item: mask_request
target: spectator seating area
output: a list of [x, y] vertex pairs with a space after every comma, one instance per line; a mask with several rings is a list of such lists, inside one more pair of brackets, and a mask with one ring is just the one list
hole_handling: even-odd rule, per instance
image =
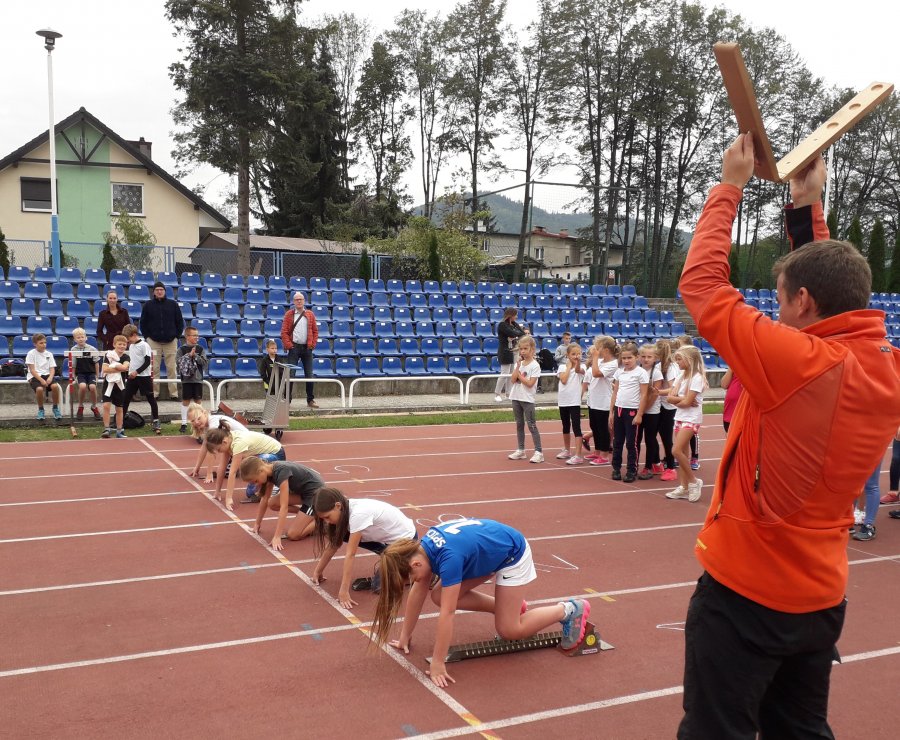
[[554, 350], [563, 331], [569, 331], [586, 347], [597, 334], [648, 341], [683, 334], [684, 328], [671, 313], [654, 311], [632, 286], [592, 286], [585, 284], [491, 283], [305, 278], [201, 274], [114, 270], [107, 276], [101, 270], [66, 268], [58, 281], [50, 268], [27, 269], [13, 266], [0, 284], [0, 356], [8, 342], [11, 356], [22, 357], [31, 347], [30, 335], [38, 331], [48, 335], [48, 349], [59, 356], [71, 345], [71, 331], [77, 326], [84, 327], [89, 337], [96, 335], [96, 316], [105, 306], [105, 295], [113, 288], [135, 323], [156, 279], [166, 284], [168, 296], [178, 301], [186, 321], [199, 329], [202, 342], [211, 354], [210, 378], [257, 377], [255, 361], [262, 353], [262, 340], [273, 337], [281, 348], [280, 327], [293, 291], [303, 290], [319, 324], [320, 340], [315, 352], [316, 377], [347, 377], [389, 375], [462, 375], [498, 372], [496, 325], [509, 305], [519, 309], [519, 322], [529, 326], [539, 345]]

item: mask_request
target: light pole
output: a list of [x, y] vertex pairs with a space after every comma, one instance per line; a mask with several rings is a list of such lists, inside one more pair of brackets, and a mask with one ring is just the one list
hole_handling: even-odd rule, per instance
[[54, 103], [52, 67], [52, 52], [55, 47], [56, 39], [60, 38], [62, 34], [49, 28], [37, 30], [36, 35], [41, 36], [45, 41], [44, 45], [47, 52], [48, 89], [49, 105], [49, 127], [48, 132], [50, 155], [51, 226], [51, 257], [57, 277], [59, 277], [62, 267], [58, 223], [56, 176]]

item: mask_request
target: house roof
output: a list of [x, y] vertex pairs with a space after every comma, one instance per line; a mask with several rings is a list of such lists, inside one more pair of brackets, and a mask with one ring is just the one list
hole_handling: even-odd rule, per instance
[[[358, 254], [365, 245], [359, 242], [345, 243], [334, 241], [312, 238], [285, 237], [250, 234], [250, 245], [252, 249], [265, 249], [282, 251], [326, 253], [337, 253]], [[197, 248], [214, 248], [225, 245], [215, 243], [222, 242], [235, 247], [237, 246], [238, 235], [234, 233], [212, 232], [204, 237]]]
[[[199, 208], [221, 223], [225, 229], [232, 227], [229, 219], [223, 215], [140, 151], [134, 144], [123, 138], [83, 107], [81, 107], [71, 115], [56, 124], [54, 128], [56, 133], [63, 132], [76, 123], [85, 121], [113, 141], [148, 170], [159, 177]], [[0, 160], [0, 170], [18, 162], [32, 151], [49, 140], [49, 130], [43, 132]]]

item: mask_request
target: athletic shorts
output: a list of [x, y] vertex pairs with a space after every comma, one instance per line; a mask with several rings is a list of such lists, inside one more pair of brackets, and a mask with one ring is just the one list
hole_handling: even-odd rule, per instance
[[202, 400], [203, 394], [203, 386], [202, 382], [197, 382], [190, 381], [181, 383], [181, 394], [182, 400], [194, 400], [198, 401]]
[[117, 384], [112, 384], [111, 389], [111, 394], [107, 396], [107, 390], [110, 386], [110, 382], [106, 381], [103, 394], [103, 403], [110, 403], [116, 408], [124, 406], [124, 388], [120, 388]]
[[96, 375], [93, 373], [79, 373], [75, 375], [77, 384], [96, 385]]
[[[37, 379], [33, 375], [29, 379], [29, 383], [32, 389], [32, 390], [36, 391], [39, 387], [43, 387]], [[55, 378], [48, 387], [48, 389], [54, 385], [59, 385]], [[46, 380], [51, 376], [47, 375], [41, 375], [42, 379]]]
[[533, 561], [530, 545], [526, 541], [526, 547], [520, 559], [515, 563], [499, 570], [494, 575], [494, 580], [496, 585], [505, 586], [515, 586], [524, 585], [536, 579], [536, 572]]
[[701, 428], [701, 424], [693, 423], [682, 421], [674, 421], [674, 431], [676, 434], [682, 429], [689, 429], [695, 434], [699, 434]]

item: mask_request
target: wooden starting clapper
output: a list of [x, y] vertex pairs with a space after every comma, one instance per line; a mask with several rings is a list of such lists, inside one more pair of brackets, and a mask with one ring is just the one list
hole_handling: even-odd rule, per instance
[[[562, 636], [562, 631], [535, 634], [531, 637], [519, 640], [505, 640], [495, 636], [493, 640], [455, 645], [450, 647], [445, 662], [450, 663], [475, 658], [514, 653], [559, 646]], [[587, 622], [584, 639], [573, 650], [559, 650], [569, 657], [594, 654], [600, 651], [611, 650], [615, 647], [599, 638], [594, 623]], [[430, 663], [432, 658], [425, 659]]]
[[752, 132], [757, 163], [755, 173], [758, 178], [776, 182], [787, 182], [876, 107], [889, 97], [894, 87], [892, 83], [874, 81], [801, 142], [787, 155], [776, 162], [764, 127], [753, 88], [739, 47], [733, 43], [716, 43], [713, 50], [741, 133]]

